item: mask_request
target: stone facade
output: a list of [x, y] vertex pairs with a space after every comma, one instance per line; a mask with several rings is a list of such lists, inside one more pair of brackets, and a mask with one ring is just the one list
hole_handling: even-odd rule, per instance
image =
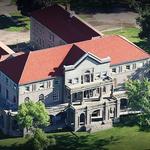
[[[95, 56], [91, 54], [87, 54], [80, 58], [74, 65], [68, 66], [64, 66], [64, 76], [52, 78], [23, 85], [18, 85], [14, 83], [11, 79], [1, 72], [0, 76], [1, 86], [0, 84], [1, 94], [1, 99], [3, 100], [6, 110], [1, 110], [1, 127], [4, 132], [8, 134], [17, 135], [17, 133], [21, 133], [14, 125], [15, 121], [12, 116], [17, 113], [18, 106], [29, 99], [35, 101], [41, 100], [45, 105], [48, 111], [52, 121], [52, 124], [45, 129], [47, 132], [59, 128], [69, 127], [71, 129], [75, 131], [83, 130], [86, 131], [94, 131], [101, 130], [112, 127], [112, 124], [118, 120], [121, 112], [127, 109], [127, 98], [123, 89], [123, 85], [126, 80], [130, 78], [139, 78], [138, 74], [142, 71], [142, 77], [144, 76], [143, 69], [145, 70], [145, 74], [147, 74], [149, 70], [148, 64], [150, 59], [137, 61], [135, 62], [112, 66], [110, 64], [111, 59], [108, 57], [100, 60]], [[15, 132], [14, 129], [18, 131], [18, 132]], [[120, 71], [120, 67], [122, 68]]]

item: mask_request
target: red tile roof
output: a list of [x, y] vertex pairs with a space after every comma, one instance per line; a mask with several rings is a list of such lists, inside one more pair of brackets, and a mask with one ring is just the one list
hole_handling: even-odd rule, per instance
[[54, 6], [51, 6], [41, 10], [34, 11], [31, 15], [34, 18], [42, 24], [48, 28], [62, 39], [68, 43], [68, 44], [91, 39], [92, 37], [101, 36], [100, 33], [94, 29], [91, 28], [93, 27], [89, 27], [85, 22], [84, 24], [82, 20], [81, 22], [77, 17], [73, 16], [71, 19], [70, 14], [70, 13], [65, 10], [60, 6], [56, 5], [52, 5]]
[[119, 36], [110, 36], [106, 37], [80, 42], [74, 44], [70, 44], [62, 46], [40, 50], [23, 54], [14, 58], [6, 60], [0, 63], [0, 70], [3, 72], [14, 81], [19, 84], [23, 84], [48, 78], [52, 76], [59, 76], [63, 75], [63, 66], [65, 65], [69, 65], [73, 64], [78, 60], [87, 52], [89, 52], [95, 55], [100, 58], [112, 57], [111, 58], [111, 65], [113, 65], [125, 63], [144, 59], [150, 58], [150, 55], [145, 52], [131, 43], [127, 41], [123, 38]]

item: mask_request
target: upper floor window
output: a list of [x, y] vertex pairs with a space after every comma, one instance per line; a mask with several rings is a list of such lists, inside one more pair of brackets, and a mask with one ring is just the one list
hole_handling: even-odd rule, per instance
[[9, 99], [9, 93], [7, 89], [6, 90], [6, 99]]
[[55, 80], [55, 83], [56, 85], [60, 83], [59, 82], [58, 80]]
[[122, 66], [119, 66], [119, 73], [122, 72]]
[[79, 78], [75, 78], [74, 80], [74, 84], [77, 84], [79, 82]]
[[68, 83], [72, 84], [72, 79], [70, 79], [69, 78]]
[[130, 65], [126, 65], [126, 69], [129, 70], [131, 69]]
[[8, 78], [6, 78], [6, 85], [8, 85]]
[[137, 63], [133, 64], [132, 68], [135, 69], [136, 69], [136, 64]]
[[112, 68], [112, 72], [114, 73], [118, 72], [116, 70], [116, 68]]
[[53, 101], [56, 101], [54, 102], [59, 101], [59, 91], [55, 90], [53, 92]]
[[101, 76], [100, 73], [96, 73], [95, 76], [95, 80], [99, 80]]
[[93, 72], [92, 72], [89, 70], [88, 70], [84, 72], [84, 82], [93, 82]]
[[40, 82], [42, 83], [39, 83], [39, 90], [44, 89], [44, 82]]
[[106, 78], [107, 76], [107, 71], [103, 71], [102, 74], [102, 79]]
[[51, 88], [51, 81], [47, 81], [47, 88]]
[[30, 86], [25, 86], [25, 91], [28, 91], [26, 92], [30, 91]]

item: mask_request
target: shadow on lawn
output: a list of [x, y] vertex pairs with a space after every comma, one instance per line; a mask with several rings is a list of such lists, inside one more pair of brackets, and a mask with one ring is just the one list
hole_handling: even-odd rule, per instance
[[5, 15], [0, 15], [0, 29], [7, 29], [11, 27], [24, 27], [25, 28], [27, 24], [23, 21], [20, 21], [18, 20], [24, 18], [24, 16], [15, 16], [9, 17]]
[[105, 146], [116, 142], [120, 139], [116, 138], [115, 139], [112, 135], [110, 138], [99, 139], [97, 138], [96, 140], [96, 137], [92, 139], [92, 135], [80, 136], [79, 137], [79, 138], [74, 137], [71, 135], [67, 135], [69, 134], [65, 135], [55, 136], [56, 140], [56, 145], [54, 147], [55, 150], [84, 150], [107, 150], [107, 148]]
[[[59, 135], [54, 135], [54, 137], [56, 140], [56, 145], [49, 146], [47, 149], [48, 150], [93, 150], [107, 150], [106, 146], [110, 144], [114, 144], [119, 142], [120, 138], [121, 137], [114, 137], [112, 136], [107, 138], [101, 139], [97, 138], [99, 137], [93, 137], [95, 136], [91, 134], [83, 136], [79, 136], [78, 138], [72, 135], [68, 134], [63, 134]], [[13, 144], [8, 146], [7, 145], [3, 146], [0, 145], [0, 149], [5, 150], [27, 150], [32, 148], [32, 144], [28, 142], [27, 142], [24, 144], [18, 144], [17, 142]], [[51, 136], [48, 137], [51, 138]]]

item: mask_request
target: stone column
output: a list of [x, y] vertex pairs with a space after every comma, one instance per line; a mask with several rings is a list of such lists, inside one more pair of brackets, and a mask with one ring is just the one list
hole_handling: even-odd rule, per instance
[[77, 111], [75, 109], [75, 113], [74, 111], [75, 115], [74, 124], [74, 131], [77, 131], [79, 127], [79, 119]]
[[99, 101], [103, 100], [102, 99], [102, 88], [100, 86], [99, 90], [100, 94], [99, 95]]
[[110, 97], [113, 97], [114, 88], [112, 84], [111, 91]]
[[80, 104], [82, 105], [84, 102], [83, 96], [84, 92], [82, 90], [81, 94], [82, 93]]
[[104, 105], [105, 113], [105, 118], [104, 122], [107, 122], [108, 120], [108, 104], [109, 103], [105, 102], [105, 107]]
[[120, 99], [116, 100], [116, 118], [119, 118], [120, 116], [120, 100], [118, 100]]

